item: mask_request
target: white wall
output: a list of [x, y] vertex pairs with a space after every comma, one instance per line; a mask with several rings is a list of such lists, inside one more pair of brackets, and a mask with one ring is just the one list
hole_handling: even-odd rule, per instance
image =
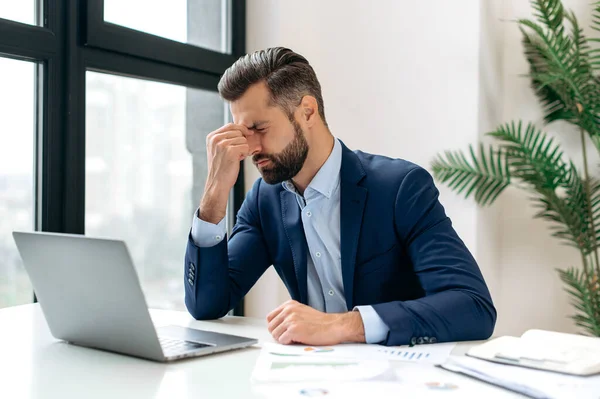
[[[541, 112], [526, 80], [518, 76], [528, 71], [521, 49], [519, 31], [512, 19], [530, 15], [529, 2], [521, 0], [461, 0], [461, 6], [445, 0], [412, 1], [382, 0], [367, 3], [363, 0], [307, 0], [303, 1], [249, 0], [247, 7], [247, 51], [279, 45], [289, 47], [307, 57], [315, 69], [323, 87], [326, 114], [332, 132], [351, 148], [410, 160], [428, 168], [434, 155], [446, 149], [464, 149], [502, 122], [517, 118], [541, 121]], [[477, 259], [490, 288], [499, 312], [496, 334], [519, 334], [531, 327], [573, 331], [572, 322], [565, 317], [572, 311], [553, 268], [577, 264], [576, 254], [549, 237], [546, 224], [531, 218], [533, 213], [523, 193], [510, 190], [491, 208], [483, 209], [439, 186], [442, 201], [458, 232]], [[247, 296], [247, 314], [262, 317], [289, 296], [272, 268]], [[587, 9], [587, 0], [566, 1], [581, 17]], [[247, 188], [258, 176], [254, 166], [246, 164]]]

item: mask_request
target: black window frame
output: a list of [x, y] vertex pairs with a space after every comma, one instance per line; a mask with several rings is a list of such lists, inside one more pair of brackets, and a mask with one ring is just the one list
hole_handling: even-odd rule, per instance
[[245, 1], [231, 0], [231, 53], [228, 54], [179, 42], [104, 21], [104, 0], [87, 0], [87, 30], [85, 34], [85, 44], [88, 46], [136, 56], [146, 59], [187, 68], [198, 71], [220, 74], [238, 58], [244, 53], [244, 40], [245, 24]]
[[[43, 0], [41, 17], [42, 27], [0, 18], [0, 57], [36, 62], [38, 66], [38, 129], [42, 132], [38, 150], [41, 154], [41, 163], [36, 170], [36, 179], [41, 179], [39, 201], [35, 208], [41, 212], [35, 227], [43, 231], [77, 234], [85, 234], [85, 121], [86, 71], [94, 71], [179, 85], [216, 92], [219, 78], [228, 66], [245, 53], [245, 30], [246, 0], [231, 0], [231, 54], [226, 54], [175, 41], [104, 22], [104, 0]], [[233, 190], [233, 216], [237, 214], [245, 196], [243, 167]], [[243, 300], [233, 313], [237, 315], [244, 315]]]

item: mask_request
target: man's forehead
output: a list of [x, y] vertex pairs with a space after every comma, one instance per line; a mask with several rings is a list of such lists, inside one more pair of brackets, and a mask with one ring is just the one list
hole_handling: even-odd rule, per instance
[[234, 123], [243, 125], [249, 128], [259, 128], [263, 125], [267, 124], [270, 119], [270, 114], [267, 109], [259, 110], [248, 110], [234, 109], [232, 105], [231, 112]]
[[230, 109], [235, 123], [244, 125], [250, 128], [255, 127], [261, 122], [268, 120], [268, 116], [273, 107], [270, 101], [270, 97], [269, 93], [266, 89], [266, 85], [263, 89], [257, 85], [253, 85], [237, 100], [230, 103]]

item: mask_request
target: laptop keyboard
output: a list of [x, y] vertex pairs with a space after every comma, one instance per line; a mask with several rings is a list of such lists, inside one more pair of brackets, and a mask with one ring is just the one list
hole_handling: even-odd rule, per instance
[[201, 348], [211, 346], [211, 345], [194, 342], [182, 340], [167, 338], [163, 337], [159, 337], [159, 341], [162, 348], [165, 354], [178, 353], [186, 352], [192, 350]]

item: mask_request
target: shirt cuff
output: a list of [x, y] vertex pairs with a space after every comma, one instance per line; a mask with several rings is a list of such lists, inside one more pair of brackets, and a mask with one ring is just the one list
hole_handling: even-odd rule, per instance
[[352, 310], [358, 310], [362, 319], [365, 332], [365, 339], [367, 344], [374, 344], [382, 342], [385, 340], [389, 332], [389, 328], [373, 308], [372, 306], [357, 306]]
[[220, 243], [224, 238], [226, 234], [225, 223], [225, 217], [217, 224], [207, 222], [198, 218], [198, 210], [194, 214], [192, 225], [191, 234], [192, 239], [195, 245], [199, 247], [211, 247]]

